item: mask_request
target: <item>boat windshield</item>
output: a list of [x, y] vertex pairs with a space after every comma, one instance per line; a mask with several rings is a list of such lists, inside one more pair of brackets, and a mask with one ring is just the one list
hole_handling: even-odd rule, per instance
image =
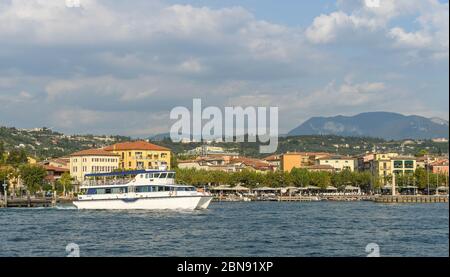
[[[175, 173], [171, 172], [167, 172], [165, 173], [149, 173], [145, 174], [145, 178], [148, 179], [153, 179], [157, 178], [164, 179], [166, 178], [171, 179], [175, 178]], [[142, 176], [144, 176], [143, 174]]]

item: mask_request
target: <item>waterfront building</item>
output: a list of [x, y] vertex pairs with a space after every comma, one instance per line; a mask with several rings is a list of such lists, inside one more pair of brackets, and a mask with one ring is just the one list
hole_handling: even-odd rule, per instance
[[45, 178], [46, 181], [50, 183], [54, 183], [61, 178], [62, 175], [67, 172], [69, 172], [71, 171], [67, 168], [57, 167], [49, 165], [45, 165], [43, 166], [47, 173], [47, 175]]
[[70, 169], [70, 157], [60, 157], [62, 158], [57, 158], [43, 161], [41, 164], [45, 166], [57, 167], [58, 168]]
[[84, 181], [86, 174], [99, 173], [106, 173], [114, 171], [119, 168], [119, 154], [101, 149], [90, 149], [77, 152], [70, 155], [70, 173], [72, 178], [79, 182]]
[[346, 156], [334, 155], [329, 155], [331, 156], [326, 156], [320, 157], [316, 160], [316, 164], [319, 165], [329, 165], [334, 168], [335, 171], [338, 172], [345, 170], [349, 170], [349, 171], [353, 172], [357, 166], [357, 161], [355, 158]]
[[177, 160], [178, 166], [178, 168], [183, 169], [188, 169], [205, 170], [209, 170], [210, 165], [205, 164], [203, 161], [199, 160], [179, 160], [178, 162]]
[[437, 161], [438, 161], [437, 157], [428, 155], [423, 155], [425, 156], [417, 157], [416, 160], [416, 166], [417, 168], [421, 168], [426, 169], [428, 165], [428, 164], [433, 163]]
[[317, 165], [308, 166], [302, 167], [305, 169], [311, 172], [329, 172], [331, 173], [336, 171], [336, 169], [331, 165], [321, 165], [317, 164]]
[[274, 167], [275, 170], [280, 170], [281, 168], [281, 156], [283, 155], [276, 154], [264, 158], [263, 160], [267, 162]]
[[243, 157], [217, 156], [209, 156], [207, 157], [199, 157], [194, 160], [190, 160], [178, 161], [178, 167], [181, 169], [192, 169], [213, 171], [236, 172], [240, 172], [244, 170], [247, 170], [259, 172], [276, 171], [275, 167], [269, 163], [263, 160], [253, 158]]
[[416, 168], [416, 158], [411, 156], [397, 156], [391, 159], [391, 165], [392, 173], [395, 174], [402, 174], [400, 175], [408, 174], [412, 174], [415, 172]]
[[245, 157], [240, 157], [242, 158], [238, 158], [231, 160], [230, 165], [231, 165], [236, 168], [236, 171], [240, 171], [247, 170], [263, 173], [270, 171], [276, 171], [276, 167], [272, 165], [266, 161], [258, 159]]
[[371, 153], [364, 155], [358, 159], [358, 166], [360, 171], [369, 171], [372, 175], [380, 178], [381, 184], [386, 185], [387, 183], [387, 179], [393, 174], [392, 167], [393, 169], [391, 160], [394, 158], [399, 156], [398, 153], [391, 152], [389, 153]]
[[447, 159], [443, 159], [429, 164], [432, 173], [437, 174], [448, 175], [449, 173], [449, 160]]
[[[193, 160], [182, 160], [178, 161], [178, 167], [181, 169], [189, 169], [206, 170], [210, 170], [215, 167], [218, 171], [220, 167], [224, 167], [227, 163], [227, 159], [224, 157], [219, 156], [215, 156], [213, 157], [198, 157], [197, 159]], [[227, 171], [229, 170], [225, 170], [223, 171]], [[229, 158], [228, 161], [229, 163]]]
[[124, 170], [145, 169], [157, 169], [164, 166], [166, 169], [170, 169], [171, 154], [171, 150], [167, 148], [144, 141], [134, 141], [132, 142], [124, 142], [111, 145], [102, 149], [105, 151], [119, 155], [119, 167]]
[[294, 168], [302, 168], [308, 166], [312, 166], [316, 164], [315, 160], [328, 155], [329, 155], [329, 153], [319, 152], [289, 152], [282, 155], [281, 156], [281, 160], [280, 164], [281, 166], [281, 170], [286, 171], [284, 172], [289, 172]]

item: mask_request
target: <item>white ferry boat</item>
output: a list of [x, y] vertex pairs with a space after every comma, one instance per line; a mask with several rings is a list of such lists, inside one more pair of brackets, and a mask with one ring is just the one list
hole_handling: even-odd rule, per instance
[[[78, 209], [95, 209], [99, 210], [103, 209], [128, 210], [154, 210], [177, 209], [189, 210], [200, 209], [207, 209], [213, 197], [208, 192], [198, 191], [195, 187], [175, 184], [175, 172], [163, 170], [142, 170], [140, 171], [128, 172], [89, 174], [87, 176], [95, 179], [87, 181], [80, 187], [82, 192], [73, 203]], [[128, 180], [123, 180], [117, 179], [117, 176], [134, 176]], [[98, 177], [103, 177], [103, 180], [97, 181]]]

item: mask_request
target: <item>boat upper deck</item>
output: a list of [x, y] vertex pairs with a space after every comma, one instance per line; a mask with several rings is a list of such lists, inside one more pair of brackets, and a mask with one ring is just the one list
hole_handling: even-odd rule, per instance
[[127, 171], [104, 173], [99, 173], [85, 174], [88, 179], [84, 181], [81, 187], [102, 187], [106, 186], [115, 187], [131, 186], [148, 185], [175, 185], [175, 171], [158, 170], [138, 170], [134, 171]]

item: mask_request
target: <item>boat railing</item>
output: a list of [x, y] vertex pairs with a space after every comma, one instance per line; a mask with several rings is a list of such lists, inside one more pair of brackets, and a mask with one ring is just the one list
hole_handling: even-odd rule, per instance
[[100, 180], [90, 180], [83, 182], [82, 186], [90, 187], [91, 186], [104, 186], [127, 185], [133, 181], [133, 179], [125, 179], [123, 180], [106, 180], [108, 181]]

